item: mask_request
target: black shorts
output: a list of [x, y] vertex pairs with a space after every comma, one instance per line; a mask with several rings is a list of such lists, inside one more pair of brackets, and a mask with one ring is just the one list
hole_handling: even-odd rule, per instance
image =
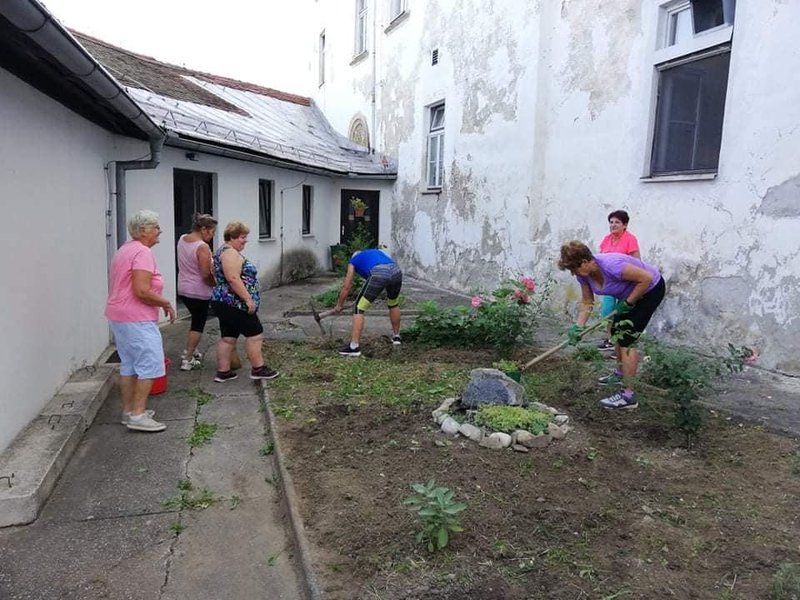
[[187, 308], [191, 316], [191, 321], [190, 330], [193, 331], [203, 333], [208, 316], [209, 308], [209, 300], [206, 300], [188, 297], [180, 295], [179, 298]]
[[233, 338], [237, 338], [241, 335], [247, 338], [259, 335], [263, 333], [263, 327], [258, 317], [257, 313], [251, 314], [226, 304], [215, 301], [211, 301], [212, 307], [219, 320], [221, 337]]
[[639, 300], [629, 312], [619, 315], [614, 315], [611, 328], [612, 339], [622, 347], [632, 347], [649, 322], [651, 318], [665, 296], [665, 284], [662, 276], [658, 283]]

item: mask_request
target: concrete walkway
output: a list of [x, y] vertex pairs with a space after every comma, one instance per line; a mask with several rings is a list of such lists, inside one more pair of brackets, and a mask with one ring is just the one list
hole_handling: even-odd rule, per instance
[[[262, 456], [269, 414], [261, 411], [261, 389], [248, 378], [246, 363], [238, 380], [221, 384], [213, 383], [214, 361], [213, 344], [218, 338], [217, 320], [210, 321], [200, 349], [207, 350], [203, 370], [180, 372], [177, 360], [189, 326], [185, 320], [163, 328], [165, 350], [173, 360], [167, 393], [152, 398], [151, 406], [169, 427], [163, 434], [129, 433], [119, 422], [119, 391], [115, 385], [68, 464], [38, 519], [33, 524], [0, 529], [0, 597], [4, 600], [43, 599], [251, 599], [290, 600], [316, 597], [313, 576], [303, 559], [303, 539], [291, 504], [292, 488], [280, 489], [281, 471], [274, 455]], [[709, 400], [711, 406], [800, 437], [800, 380], [750, 368], [745, 373], [727, 381], [723, 393]], [[323, 277], [267, 291], [260, 313], [268, 339], [304, 340], [322, 335], [310, 314], [303, 312], [310, 297], [335, 285], [335, 279]], [[163, 501], [179, 496], [178, 482], [190, 481], [194, 497], [206, 488], [216, 500], [208, 509], [166, 508]], [[452, 294], [407, 278], [403, 293], [414, 302], [429, 299], [448, 304], [465, 302], [466, 296]], [[191, 448], [186, 440], [199, 421], [217, 425], [216, 434], [207, 446]], [[350, 317], [344, 314], [324, 320], [325, 334], [344, 342], [350, 327]], [[538, 342], [543, 348], [555, 344], [566, 325], [547, 320], [539, 325]], [[368, 315], [366, 330], [369, 335], [389, 333], [388, 314], [378, 307]], [[264, 397], [268, 403], [269, 383], [265, 385]]]

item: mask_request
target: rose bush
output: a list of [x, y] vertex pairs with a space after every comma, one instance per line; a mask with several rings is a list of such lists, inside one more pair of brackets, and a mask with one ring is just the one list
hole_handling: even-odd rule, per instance
[[503, 281], [493, 292], [477, 294], [472, 297], [469, 305], [442, 307], [432, 301], [421, 304], [422, 313], [411, 328], [404, 333], [406, 337], [430, 346], [469, 347], [489, 347], [494, 349], [502, 356], [507, 356], [519, 344], [529, 341], [549, 291], [549, 282], [536, 293], [537, 285], [533, 278], [526, 275]]

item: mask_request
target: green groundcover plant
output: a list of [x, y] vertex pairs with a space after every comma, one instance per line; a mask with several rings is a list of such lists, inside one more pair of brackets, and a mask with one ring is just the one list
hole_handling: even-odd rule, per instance
[[526, 430], [536, 435], [545, 432], [553, 419], [552, 415], [544, 412], [517, 406], [504, 406], [486, 405], [479, 407], [473, 418], [474, 423], [479, 426], [484, 426], [494, 431], [506, 433], [511, 433], [516, 430]]
[[507, 280], [489, 294], [478, 294], [472, 297], [470, 305], [443, 307], [432, 301], [420, 304], [422, 313], [405, 333], [408, 338], [416, 340], [422, 344], [437, 347], [487, 347], [495, 349], [500, 356], [508, 356], [515, 346], [531, 337], [536, 321], [549, 294], [550, 280], [537, 291], [537, 284], [530, 276]]
[[430, 552], [443, 549], [448, 545], [450, 534], [463, 531], [458, 519], [458, 515], [467, 508], [467, 504], [454, 502], [454, 492], [444, 487], [437, 486], [436, 481], [432, 480], [426, 484], [416, 483], [411, 485], [412, 490], [416, 493], [403, 500], [403, 504], [410, 508], [422, 522], [424, 528], [416, 534], [416, 543], [424, 543]]

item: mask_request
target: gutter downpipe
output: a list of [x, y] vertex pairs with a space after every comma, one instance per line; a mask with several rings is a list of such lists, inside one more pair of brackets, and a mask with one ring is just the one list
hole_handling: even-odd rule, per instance
[[377, 83], [376, 79], [377, 67], [378, 38], [377, 31], [377, 2], [373, 7], [373, 41], [372, 64], [372, 83], [371, 106], [371, 120], [372, 134], [369, 139], [372, 154], [374, 154], [377, 143], [376, 118], [376, 103]]
[[126, 179], [126, 171], [131, 170], [155, 169], [159, 165], [161, 158], [161, 153], [166, 137], [165, 133], [160, 137], [150, 139], [150, 158], [146, 160], [139, 160], [119, 161], [115, 162], [115, 202], [116, 224], [116, 245], [118, 249], [127, 239]]
[[303, 184], [308, 180], [308, 175], [301, 180], [301, 181], [294, 185], [283, 188], [280, 191], [281, 218], [280, 225], [280, 245], [279, 268], [279, 286], [283, 284], [284, 262], [284, 191], [296, 188]]

